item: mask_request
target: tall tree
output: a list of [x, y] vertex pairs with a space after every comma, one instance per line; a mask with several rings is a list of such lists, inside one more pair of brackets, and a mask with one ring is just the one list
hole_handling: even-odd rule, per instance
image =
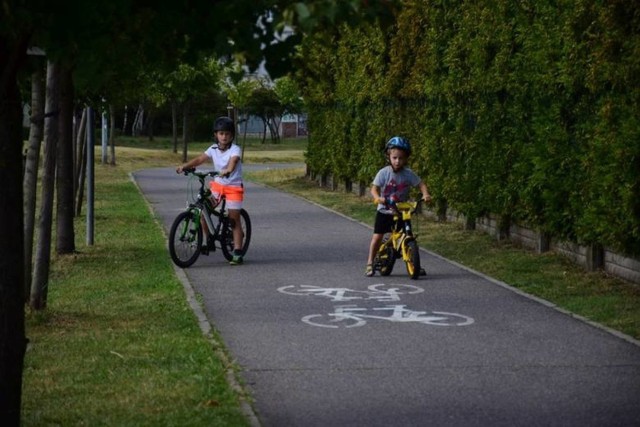
[[45, 75], [45, 66], [37, 66], [31, 76], [31, 113], [29, 141], [25, 166], [23, 186], [24, 201], [23, 206], [24, 223], [25, 285], [25, 295], [28, 299], [30, 292], [32, 268], [33, 248], [37, 184], [40, 151], [44, 129]]
[[86, 135], [86, 131], [87, 109], [83, 107], [79, 124], [77, 127], [75, 144], [76, 146], [76, 152], [75, 177], [76, 182], [75, 189], [75, 196], [76, 216], [80, 216], [81, 212], [82, 204], [84, 193], [84, 188], [87, 156], [86, 155], [87, 144]]
[[25, 59], [29, 34], [0, 32], [0, 121], [0, 200], [0, 257], [0, 417], [5, 425], [16, 426], [20, 425], [20, 412], [23, 362], [26, 345], [24, 326], [24, 281], [23, 216], [18, 213], [22, 207], [22, 140], [21, 131], [22, 109], [17, 80], [18, 71]]
[[56, 235], [56, 253], [61, 254], [67, 254], [75, 251], [74, 214], [74, 189], [73, 136], [73, 116], [74, 102], [72, 71], [69, 66], [61, 66], [59, 75], [60, 81], [60, 88], [58, 126], [58, 139], [56, 169], [56, 194], [57, 198], [56, 211], [57, 230]]
[[238, 111], [237, 125], [244, 125], [242, 145], [242, 156], [244, 156], [244, 148], [246, 143], [246, 139], [249, 117], [248, 109], [250, 105], [251, 95], [260, 85], [259, 81], [253, 76], [246, 77], [241, 80], [236, 82], [231, 76], [228, 76], [223, 83], [224, 90], [228, 99]]
[[45, 132], [43, 168], [40, 204], [40, 214], [38, 220], [38, 235], [30, 301], [31, 308], [37, 311], [46, 307], [48, 290], [48, 278], [50, 266], [50, 258], [55, 182], [55, 176], [58, 140], [59, 136], [59, 112], [60, 75], [61, 67], [59, 63], [49, 62], [47, 69], [46, 106]]

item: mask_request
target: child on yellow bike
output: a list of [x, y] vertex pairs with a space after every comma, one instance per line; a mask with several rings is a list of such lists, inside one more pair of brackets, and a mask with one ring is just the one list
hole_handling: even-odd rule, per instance
[[244, 196], [244, 191], [242, 177], [241, 148], [233, 142], [235, 135], [235, 125], [232, 119], [223, 116], [216, 119], [214, 123], [214, 136], [216, 143], [198, 156], [177, 168], [176, 173], [182, 173], [183, 169], [196, 167], [210, 160], [213, 162], [214, 170], [220, 173], [210, 184], [213, 197], [216, 198], [224, 194], [226, 198], [229, 218], [233, 220], [233, 230], [234, 250], [233, 257], [230, 263], [236, 265], [244, 263], [242, 249], [244, 236], [240, 225], [240, 213]]
[[385, 152], [389, 165], [381, 169], [374, 178], [370, 192], [374, 200], [378, 205], [374, 226], [374, 230], [370, 245], [365, 274], [368, 278], [375, 274], [373, 266], [374, 258], [383, 240], [384, 235], [392, 230], [393, 224], [393, 209], [389, 205], [398, 202], [404, 202], [408, 200], [411, 188], [418, 187], [422, 194], [422, 200], [426, 202], [431, 200], [426, 184], [410, 169], [406, 165], [411, 152], [410, 143], [404, 137], [394, 136], [386, 143]]

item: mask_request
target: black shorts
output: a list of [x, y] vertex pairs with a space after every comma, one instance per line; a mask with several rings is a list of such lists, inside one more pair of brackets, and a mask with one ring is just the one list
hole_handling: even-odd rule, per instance
[[[394, 222], [394, 214], [387, 214], [377, 211], [375, 219], [374, 228], [374, 234], [383, 234], [391, 232], [393, 228]], [[403, 221], [400, 219], [398, 222], [398, 228], [401, 228], [403, 225]]]

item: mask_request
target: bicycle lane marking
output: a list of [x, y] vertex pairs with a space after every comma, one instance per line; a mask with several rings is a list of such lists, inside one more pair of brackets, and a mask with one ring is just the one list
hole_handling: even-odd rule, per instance
[[[334, 306], [334, 311], [322, 314], [312, 314], [304, 316], [301, 321], [312, 326], [328, 328], [338, 328], [342, 326], [346, 328], [364, 326], [369, 319], [389, 321], [399, 323], [417, 323], [435, 326], [465, 326], [473, 324], [476, 320], [463, 314], [440, 311], [416, 311], [408, 308], [403, 304], [394, 304], [380, 307], [368, 308], [355, 305], [346, 305]], [[302, 285], [298, 287], [291, 285], [276, 289], [283, 294], [299, 296], [317, 296], [329, 299], [333, 302], [341, 302], [359, 300], [365, 301], [370, 300], [381, 302], [400, 302], [400, 295], [407, 295], [421, 293], [424, 289], [414, 285], [382, 284], [369, 285], [365, 291], [334, 287], [326, 288], [310, 285]]]
[[333, 301], [369, 300], [386, 301], [400, 301], [399, 295], [404, 294], [415, 294], [424, 292], [424, 289], [413, 285], [397, 285], [375, 284], [368, 286], [367, 291], [354, 290], [347, 288], [341, 288], [333, 287], [327, 288], [311, 285], [301, 285], [297, 290], [295, 285], [284, 286], [277, 289], [279, 292], [290, 295], [311, 296], [315, 296], [326, 297]]

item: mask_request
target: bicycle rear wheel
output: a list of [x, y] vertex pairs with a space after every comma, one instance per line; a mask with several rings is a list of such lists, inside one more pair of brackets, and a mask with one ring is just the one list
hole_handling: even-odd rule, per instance
[[174, 263], [181, 268], [185, 268], [190, 266], [198, 259], [202, 245], [203, 239], [203, 232], [197, 216], [193, 211], [186, 211], [179, 214], [174, 221], [171, 227], [169, 235], [169, 249], [170, 255]]
[[[234, 249], [233, 234], [233, 230], [230, 224], [230, 218], [225, 218], [220, 237], [222, 251], [225, 258], [229, 261], [232, 259]], [[240, 214], [240, 224], [243, 234], [242, 256], [246, 255], [251, 239], [251, 223], [249, 215], [245, 209], [241, 209]]]
[[416, 240], [409, 240], [405, 242], [405, 253], [407, 257], [405, 260], [407, 271], [411, 279], [416, 280], [420, 276], [421, 272], [419, 249]]
[[391, 244], [388, 240], [384, 240], [376, 255], [374, 262], [376, 268], [382, 276], [386, 276], [390, 275], [393, 269], [395, 262], [396, 256], [395, 251]]

